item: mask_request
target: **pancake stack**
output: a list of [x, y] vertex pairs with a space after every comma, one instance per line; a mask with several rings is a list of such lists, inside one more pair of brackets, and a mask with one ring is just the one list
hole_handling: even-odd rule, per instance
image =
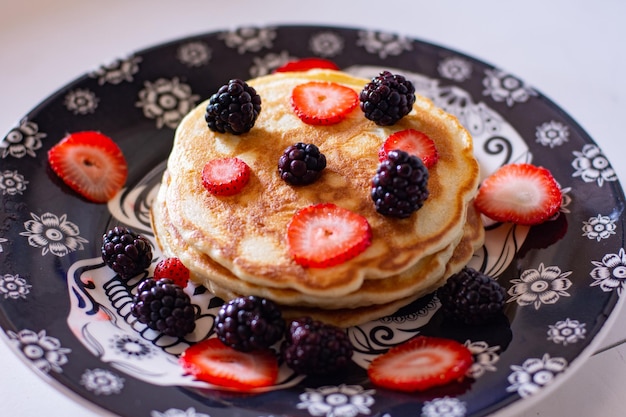
[[[343, 327], [359, 324], [391, 314], [401, 307], [441, 286], [450, 275], [460, 270], [484, 241], [483, 223], [471, 204], [479, 183], [479, 166], [474, 156], [471, 137], [454, 117], [437, 108], [426, 98], [417, 95], [413, 111], [392, 126], [382, 127], [367, 119], [357, 107], [339, 124], [324, 126], [304, 124], [294, 112], [289, 101], [294, 86], [311, 81], [329, 81], [347, 86], [359, 93], [368, 82], [339, 71], [312, 70], [305, 72], [278, 73], [247, 81], [262, 98], [262, 110], [253, 128], [242, 136], [208, 130], [204, 116], [207, 102], [201, 103], [184, 118], [177, 129], [174, 144], [160, 188], [152, 207], [152, 224], [158, 244], [166, 256], [177, 257], [189, 268], [194, 282], [205, 286], [216, 295], [226, 300], [243, 295], [257, 295], [271, 299], [281, 305], [286, 317], [306, 315]], [[404, 219], [386, 217], [377, 212], [370, 196], [371, 182], [379, 163], [378, 152], [385, 139], [392, 133], [409, 128], [425, 132], [435, 143], [440, 159], [429, 171], [429, 196], [421, 209]], [[286, 232], [287, 226], [296, 211], [307, 206], [327, 202], [356, 212], [368, 219], [372, 232], [372, 244], [357, 256], [339, 265], [323, 268], [304, 267], [295, 262], [288, 251]], [[293, 186], [281, 180], [276, 165], [285, 148], [297, 142], [313, 143], [326, 155], [327, 167], [315, 183], [304, 186]], [[202, 185], [201, 172], [207, 160], [236, 156], [250, 165], [252, 176], [240, 194], [224, 197], [210, 195]]]

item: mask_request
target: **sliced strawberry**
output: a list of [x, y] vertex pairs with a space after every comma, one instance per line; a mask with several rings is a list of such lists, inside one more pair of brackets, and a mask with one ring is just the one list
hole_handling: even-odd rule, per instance
[[83, 131], [69, 134], [48, 151], [48, 160], [51, 168], [56, 175], [62, 179], [64, 183], [89, 201], [100, 203], [105, 203], [115, 196], [124, 185], [127, 179], [128, 171], [127, 163], [121, 150], [113, 140], [100, 132], [92, 131]]
[[427, 168], [431, 168], [438, 161], [439, 157], [435, 144], [425, 133], [412, 129], [407, 129], [391, 134], [385, 141], [379, 151], [379, 162], [385, 160], [389, 151], [399, 149], [419, 157]]
[[242, 160], [236, 157], [228, 158], [223, 158], [213, 159], [206, 163], [202, 171], [202, 182], [207, 191], [212, 194], [222, 196], [229, 196], [239, 193], [247, 183], [250, 177], [250, 167]]
[[463, 377], [473, 362], [472, 354], [464, 345], [450, 339], [424, 336], [418, 336], [392, 348], [388, 352], [377, 357], [370, 363], [367, 372], [372, 383], [379, 386], [389, 389], [410, 392], [423, 390], [433, 387], [443, 385]]
[[343, 120], [358, 105], [358, 94], [352, 89], [346, 86], [336, 83], [330, 82], [313, 81], [296, 86], [293, 90], [291, 97], [291, 103], [295, 112], [304, 123], [315, 125], [328, 125], [335, 124]]
[[326, 59], [311, 57], [307, 58], [303, 58], [291, 61], [288, 62], [273, 71], [276, 72], [285, 72], [306, 71], [312, 69], [324, 69], [339, 70], [339, 67], [332, 61]]
[[225, 345], [218, 338], [210, 338], [195, 344], [186, 349], [181, 355], [179, 360], [184, 370], [200, 380], [219, 386], [245, 391], [273, 385], [276, 381], [278, 373], [278, 365], [276, 357], [271, 350], [262, 350], [251, 352], [241, 352]]
[[291, 220], [287, 229], [287, 237], [289, 250], [295, 262], [305, 267], [312, 267], [323, 268], [340, 264], [356, 256], [362, 252], [371, 244], [372, 234], [370, 226], [366, 218], [354, 212], [337, 206], [331, 203], [323, 203], [309, 206], [298, 211]]
[[190, 274], [189, 270], [182, 262], [179, 258], [173, 257], [163, 259], [157, 264], [154, 270], [154, 279], [158, 280], [162, 278], [167, 278], [172, 280], [176, 284], [182, 288], [185, 288], [189, 280]]
[[560, 208], [562, 201], [562, 195], [559, 186], [548, 169], [525, 163], [505, 165], [484, 180], [481, 185], [475, 200], [475, 206], [481, 213], [495, 221], [506, 222], [511, 222], [522, 225], [534, 225], [542, 223], [553, 216]]

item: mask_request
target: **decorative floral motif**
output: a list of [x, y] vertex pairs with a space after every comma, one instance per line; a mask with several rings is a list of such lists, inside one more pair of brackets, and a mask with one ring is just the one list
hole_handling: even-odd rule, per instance
[[28, 181], [25, 181], [24, 177], [16, 171], [5, 170], [4, 172], [0, 173], [0, 190], [2, 191], [2, 195], [12, 195], [23, 194], [27, 187]]
[[5, 274], [5, 275], [0, 277], [0, 295], [4, 296], [5, 299], [11, 298], [12, 299], [18, 299], [20, 298], [25, 299], [27, 294], [29, 294], [31, 286], [26, 280], [18, 275]]
[[593, 144], [585, 144], [581, 151], [574, 151], [573, 153], [576, 157], [572, 163], [572, 167], [576, 170], [572, 176], [579, 177], [586, 183], [596, 182], [601, 187], [605, 181], [617, 181], [617, 174], [611, 166], [608, 160], [602, 152], [599, 147]]
[[507, 391], [512, 392], [517, 392], [523, 399], [536, 393], [542, 388], [551, 383], [557, 375], [563, 372], [568, 366], [567, 360], [559, 357], [551, 358], [549, 354], [544, 354], [543, 358], [528, 358], [521, 366], [517, 365], [511, 365], [513, 373], [508, 376], [508, 381], [511, 385], [507, 387]]
[[565, 346], [569, 344], [575, 343], [585, 338], [586, 331], [585, 327], [585, 323], [581, 323], [576, 320], [571, 320], [568, 318], [562, 321], [559, 321], [553, 325], [549, 325], [548, 336], [548, 340], [558, 344], [562, 344]]
[[312, 416], [339, 417], [353, 417], [359, 414], [370, 414], [370, 408], [375, 402], [373, 396], [374, 390], [364, 390], [363, 387], [355, 385], [342, 385], [336, 386], [325, 386], [314, 389], [306, 388], [306, 392], [300, 395], [300, 403], [296, 404], [298, 409], [307, 409]]
[[608, 238], [616, 233], [617, 226], [614, 219], [612, 219], [608, 216], [604, 216], [599, 214], [595, 217], [590, 217], [587, 221], [583, 221], [582, 231], [584, 236], [591, 240], [596, 239], [594, 240], [600, 241]]
[[247, 52], [258, 52], [264, 48], [271, 48], [273, 45], [273, 41], [276, 37], [276, 29], [269, 28], [241, 27], [233, 31], [228, 31], [220, 34], [219, 38], [223, 40], [226, 46], [230, 48], [236, 48], [239, 54], [243, 54]]
[[48, 212], [40, 216], [31, 213], [32, 220], [28, 220], [24, 224], [26, 231], [19, 234], [28, 237], [28, 242], [30, 246], [37, 248], [42, 248], [42, 257], [51, 252], [54, 256], [62, 257], [71, 252], [84, 249], [83, 243], [87, 243], [87, 240], [79, 236], [80, 231], [77, 225], [67, 220], [66, 213], [60, 217]]
[[97, 395], [104, 395], [119, 394], [122, 390], [124, 386], [124, 379], [107, 370], [98, 368], [94, 369], [88, 369], [81, 375], [80, 384], [84, 386], [87, 390], [92, 392]]
[[99, 100], [93, 92], [87, 89], [76, 89], [68, 92], [65, 97], [64, 103], [67, 109], [77, 115], [83, 115], [91, 113], [94, 113], [98, 105]]
[[508, 294], [512, 296], [507, 302], [515, 301], [521, 306], [530, 305], [534, 305], [535, 309], [539, 309], [542, 304], [555, 304], [561, 296], [568, 296], [570, 295], [566, 290], [571, 287], [572, 283], [567, 277], [573, 272], [562, 272], [558, 266], [551, 266], [545, 267], [542, 262], [537, 269], [528, 269], [521, 274], [520, 278], [511, 280], [513, 286], [508, 290]]
[[2, 253], [4, 250], [2, 245], [1, 244], [2, 243], [8, 242], [8, 239], [4, 238], [0, 238], [0, 253]]
[[253, 57], [253, 65], [250, 69], [250, 73], [252, 77], [257, 77], [269, 74], [273, 69], [277, 68], [290, 61], [297, 57], [290, 56], [287, 51], [283, 51], [280, 53], [270, 53], [262, 57]]
[[421, 417], [462, 417], [466, 415], [466, 404], [462, 401], [456, 398], [447, 397], [438, 398], [425, 402], [421, 412]]
[[476, 379], [482, 376], [487, 371], [493, 372], [497, 370], [495, 366], [499, 359], [499, 356], [497, 352], [501, 348], [498, 346], [489, 346], [487, 342], [481, 341], [474, 342], [467, 340], [464, 344], [473, 355], [474, 361], [470, 368], [468, 369], [467, 376]]
[[454, 56], [446, 58], [439, 63], [438, 70], [439, 74], [443, 77], [449, 79], [459, 82], [463, 82], [471, 77], [472, 67], [470, 63], [466, 60], [462, 58]]
[[21, 158], [27, 155], [32, 157], [36, 157], [36, 151], [42, 147], [42, 139], [48, 136], [44, 133], [41, 133], [37, 124], [24, 118], [18, 126], [12, 129], [2, 141], [0, 141], [0, 153], [3, 159], [10, 155], [15, 158]]
[[180, 46], [177, 51], [177, 57], [180, 62], [190, 67], [199, 67], [208, 63], [211, 57], [212, 50], [204, 43], [199, 41], [186, 43]]
[[609, 292], [616, 290], [621, 297], [626, 283], [626, 251], [621, 247], [618, 254], [606, 254], [601, 261], [592, 261], [592, 264], [596, 266], [591, 272], [590, 274], [594, 281], [590, 286], [598, 286], [605, 292]]
[[130, 82], [134, 81], [134, 76], [139, 70], [139, 64], [142, 60], [142, 58], [138, 56], [131, 56], [125, 59], [118, 59], [106, 65], [102, 65], [101, 67], [89, 74], [90, 77], [98, 79], [98, 84], [103, 85], [107, 83], [115, 85], [119, 84], [125, 81]]
[[164, 126], [174, 129], [179, 123], [183, 116], [193, 109], [199, 96], [193, 94], [189, 85], [182, 83], [176, 77], [170, 80], [161, 78], [153, 82], [146, 81], [144, 84], [144, 89], [139, 92], [139, 100], [135, 105], [142, 108], [144, 116], [150, 119], [155, 119], [157, 128], [161, 128]]
[[68, 362], [68, 355], [72, 349], [62, 347], [58, 339], [47, 335], [45, 330], [42, 330], [38, 333], [28, 329], [24, 329], [16, 333], [8, 330], [8, 335], [12, 342], [24, 355], [29, 360], [33, 363], [33, 365], [43, 372], [47, 373], [53, 371], [60, 373], [62, 372], [62, 366]]
[[390, 56], [395, 56], [399, 55], [403, 52], [412, 50], [412, 41], [406, 37], [386, 32], [366, 31], [359, 31], [358, 36], [357, 45], [364, 47], [367, 52], [373, 54], [377, 54], [382, 60]]
[[324, 57], [332, 57], [338, 55], [343, 51], [344, 41], [338, 34], [330, 31], [318, 33], [311, 37], [309, 43], [309, 47], [314, 54]]
[[141, 339], [139, 338], [124, 334], [116, 334], [110, 342], [112, 347], [116, 352], [116, 353], [129, 358], [131, 357], [139, 360], [152, 357], [154, 353], [152, 347]]
[[164, 412], [152, 411], [149, 417], [210, 417], [209, 415], [202, 413], [198, 412], [192, 407], [185, 410], [170, 408]]
[[544, 146], [548, 146], [551, 148], [562, 145], [569, 140], [569, 130], [567, 126], [555, 121], [549, 121], [537, 127], [535, 137], [537, 142]]
[[517, 103], [521, 103], [525, 102], [532, 96], [537, 96], [536, 92], [519, 79], [501, 70], [494, 69], [492, 70], [485, 70], [486, 76], [483, 80], [483, 84], [485, 88], [482, 95], [488, 95], [497, 102], [504, 102], [510, 107]]

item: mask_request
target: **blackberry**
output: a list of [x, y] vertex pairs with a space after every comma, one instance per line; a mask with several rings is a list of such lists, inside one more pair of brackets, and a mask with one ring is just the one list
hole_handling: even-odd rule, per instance
[[310, 184], [317, 180], [326, 166], [326, 159], [325, 155], [321, 153], [316, 145], [299, 142], [286, 148], [283, 154], [279, 159], [278, 166], [279, 173], [281, 178], [288, 183], [294, 185], [303, 185]]
[[148, 278], [139, 284], [137, 292], [131, 305], [131, 313], [141, 323], [147, 324], [150, 329], [156, 330], [168, 336], [181, 337], [195, 330], [195, 311], [189, 296], [177, 285], [171, 279], [163, 278], [156, 280]]
[[341, 328], [323, 323], [308, 317], [304, 317], [291, 322], [281, 347], [281, 355], [288, 367], [301, 374], [320, 375], [332, 373], [340, 370], [349, 364], [353, 353], [353, 348], [346, 332]]
[[441, 309], [444, 316], [460, 323], [475, 325], [488, 323], [501, 314], [505, 300], [505, 291], [499, 283], [490, 277], [469, 267], [466, 267], [459, 272], [451, 276], [443, 286], [438, 289], [437, 294], [442, 305]]
[[364, 87], [359, 96], [360, 102], [360, 107], [366, 118], [381, 126], [388, 126], [394, 124], [410, 112], [415, 101], [415, 89], [411, 81], [407, 80], [404, 76], [393, 74], [388, 71], [383, 71]]
[[400, 150], [393, 150], [388, 153], [387, 158], [380, 163], [376, 173], [372, 180], [371, 196], [375, 204], [376, 210], [380, 213], [387, 216], [401, 218], [409, 217], [412, 213], [420, 208], [429, 195], [429, 191], [427, 187], [429, 176], [429, 172], [419, 157]]
[[106, 265], [112, 269], [124, 279], [129, 279], [148, 268], [152, 260], [152, 249], [151, 245], [147, 239], [128, 228], [121, 226], [116, 226], [103, 235], [103, 242], [101, 248], [101, 252], [102, 258]]
[[253, 126], [261, 110], [261, 98], [253, 87], [249, 86], [246, 82], [239, 79], [232, 79], [226, 84], [219, 88], [217, 92], [210, 97], [205, 114], [205, 119], [210, 129], [221, 133], [230, 133], [236, 135], [248, 132]]
[[220, 309], [216, 318], [216, 335], [225, 344], [239, 351], [249, 351], [267, 349], [283, 337], [285, 326], [285, 322], [279, 309], [275, 303], [265, 298], [254, 296], [248, 296], [234, 299], [224, 304]]

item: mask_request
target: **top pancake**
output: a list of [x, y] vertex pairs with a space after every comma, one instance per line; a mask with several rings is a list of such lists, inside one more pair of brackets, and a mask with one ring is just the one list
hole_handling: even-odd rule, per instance
[[[400, 273], [429, 255], [441, 251], [461, 235], [469, 202], [474, 196], [478, 186], [479, 168], [473, 154], [471, 137], [454, 117], [437, 108], [427, 99], [417, 95], [413, 111], [393, 126], [381, 127], [366, 119], [358, 108], [339, 124], [328, 126], [314, 126], [303, 123], [294, 113], [290, 104], [291, 91], [296, 85], [314, 80], [335, 82], [351, 87], [358, 93], [369, 82], [338, 71], [314, 70], [306, 72], [273, 74], [248, 81], [262, 97], [262, 110], [252, 131], [239, 136], [209, 131], [204, 118], [206, 102], [199, 105], [184, 118], [176, 132], [174, 145], [167, 164], [168, 182], [166, 200], [169, 219], [186, 243], [229, 270], [240, 279], [262, 286], [295, 289], [306, 294], [346, 294], [359, 289], [365, 279], [380, 279]], [[390, 218], [377, 213], [370, 197], [371, 180], [378, 165], [378, 151], [387, 136], [394, 132], [412, 128], [426, 133], [436, 144], [440, 159], [430, 171], [429, 187], [430, 195], [422, 208], [407, 219]], [[286, 226], [299, 208], [323, 202], [330, 202], [364, 215], [372, 226], [373, 244], [358, 256], [342, 264], [328, 268], [303, 268], [292, 260], [286, 244]], [[285, 148], [296, 142], [314, 143], [326, 155], [327, 165], [320, 179], [311, 185], [296, 187], [286, 183], [278, 176], [277, 163]], [[204, 189], [201, 178], [202, 167], [209, 159], [235, 156], [243, 160], [251, 167], [251, 180], [238, 195], [226, 197], [213, 196]]]

